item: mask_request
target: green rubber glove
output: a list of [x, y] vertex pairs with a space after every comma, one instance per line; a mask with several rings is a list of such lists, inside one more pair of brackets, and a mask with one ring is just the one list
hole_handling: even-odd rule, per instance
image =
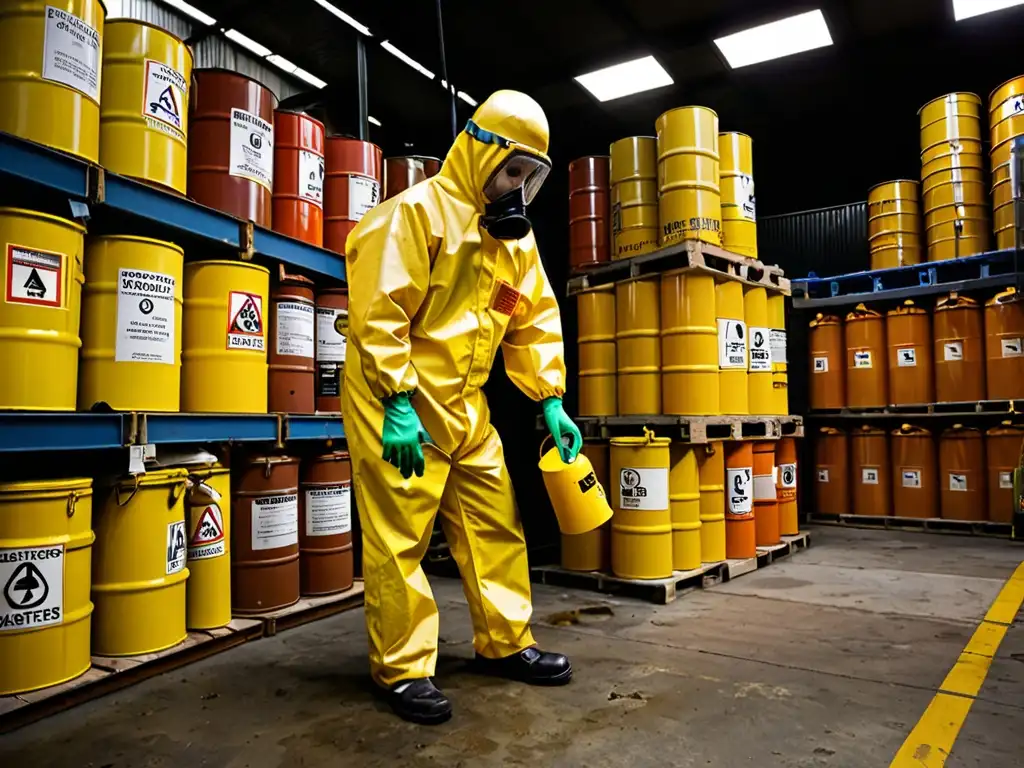
[[397, 468], [405, 479], [410, 478], [414, 472], [418, 478], [424, 475], [425, 461], [421, 443], [432, 442], [411, 402], [409, 393], [400, 393], [391, 397], [383, 402], [385, 413], [382, 431], [383, 458]]
[[[564, 410], [561, 397], [549, 397], [542, 401], [543, 412], [546, 424], [558, 448], [562, 459], [564, 463], [570, 463], [574, 461], [580, 451], [583, 442], [581, 434], [577, 426], [567, 415]], [[562, 439], [566, 434], [572, 438], [570, 443], [567, 447]]]

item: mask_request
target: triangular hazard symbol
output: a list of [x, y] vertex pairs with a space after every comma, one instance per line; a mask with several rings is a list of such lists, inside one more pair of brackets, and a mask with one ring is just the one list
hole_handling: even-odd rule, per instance
[[26, 290], [29, 297], [37, 298], [41, 298], [45, 297], [46, 291], [46, 287], [36, 269], [32, 268], [31, 272], [23, 287]]
[[262, 320], [260, 313], [252, 296], [248, 296], [232, 320], [230, 333], [257, 334], [262, 333]]
[[180, 116], [177, 103], [177, 100], [172, 87], [169, 84], [161, 93], [156, 102], [151, 103], [150, 107], [154, 114], [162, 111], [166, 113], [177, 121]]
[[190, 542], [190, 546], [194, 547], [200, 545], [215, 543], [224, 539], [223, 528], [218, 515], [213, 506], [207, 506], [200, 519]]

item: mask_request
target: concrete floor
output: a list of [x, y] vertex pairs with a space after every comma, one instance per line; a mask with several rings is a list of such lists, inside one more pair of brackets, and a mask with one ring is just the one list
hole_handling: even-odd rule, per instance
[[[573, 685], [559, 689], [536, 689], [470, 675], [462, 667], [472, 653], [468, 616], [458, 582], [437, 580], [434, 587], [442, 610], [442, 658], [436, 679], [457, 707], [454, 721], [437, 729], [418, 728], [395, 719], [372, 697], [365, 671], [365, 638], [361, 611], [355, 611], [258, 641], [61, 714], [0, 738], [0, 766], [43, 768], [325, 768], [329, 766], [587, 766], [675, 766], [841, 768], [888, 766], [1005, 580], [1024, 557], [1024, 548], [998, 540], [818, 527], [810, 551], [710, 590], [693, 592], [665, 607], [537, 586], [534, 597], [537, 636], [542, 646], [570, 653], [577, 674]], [[1024, 625], [1020, 620], [1009, 632], [946, 764], [954, 768], [1024, 766]], [[566, 611], [589, 606], [610, 607], [566, 625]]]

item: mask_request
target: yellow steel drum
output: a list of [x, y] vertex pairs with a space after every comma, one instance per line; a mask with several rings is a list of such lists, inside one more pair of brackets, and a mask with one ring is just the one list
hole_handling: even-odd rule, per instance
[[99, 0], [6, 0], [0, 7], [0, 130], [96, 162], [99, 157], [99, 114], [102, 48], [105, 8]]
[[988, 219], [963, 219], [958, 221], [950, 221], [937, 224], [927, 230], [928, 248], [928, 261], [939, 261], [965, 257], [987, 252], [990, 248], [991, 236], [991, 226]]
[[961, 138], [942, 142], [922, 152], [922, 181], [935, 172], [967, 168], [985, 170], [987, 166], [984, 155], [985, 148], [980, 138], [971, 139]]
[[628, 258], [657, 250], [659, 229], [657, 173], [657, 146], [655, 137], [635, 136], [618, 140], [610, 145], [610, 179], [612, 206], [612, 217], [613, 259]]
[[4, 366], [0, 379], [0, 410], [75, 411], [78, 378], [80, 310], [83, 275], [84, 228], [68, 220], [37, 212], [12, 208], [0, 208], [0, 247], [3, 257], [3, 267], [0, 271], [0, 360]]
[[920, 249], [922, 242], [922, 238], [919, 232], [906, 232], [890, 231], [876, 234], [870, 241], [870, 251], [881, 250], [885, 248]]
[[868, 235], [873, 247], [875, 237], [883, 233], [900, 232], [919, 235], [921, 228], [919, 197], [919, 183], [908, 180], [896, 180], [876, 185], [869, 190], [867, 203], [868, 213]]
[[952, 140], [966, 139], [980, 141], [982, 137], [982, 105], [980, 97], [972, 93], [950, 93], [930, 101], [919, 110], [920, 128], [920, 143], [922, 152]]
[[606, 285], [577, 295], [578, 323], [579, 382], [579, 412], [581, 416], [608, 416], [617, 414], [616, 367], [616, 336], [615, 289], [613, 285]]
[[[610, 564], [610, 525], [606, 524], [586, 533], [578, 534], [561, 534], [561, 567], [567, 570], [580, 571], [606, 571]], [[599, 441], [585, 441], [581, 452], [589, 459], [598, 483], [604, 488], [607, 497], [609, 486], [609, 446], [607, 442]]]
[[722, 217], [718, 139], [718, 115], [708, 108], [691, 106], [672, 109], [662, 114], [656, 121], [658, 162], [659, 219], [660, 223], [659, 244], [665, 245], [684, 240], [698, 240], [717, 245], [722, 244]]
[[648, 429], [645, 437], [612, 437], [610, 444], [612, 519], [611, 548], [611, 568], [617, 577], [634, 579], [653, 579], [670, 577], [673, 572], [673, 531], [669, 492], [670, 438], [657, 438]]
[[[1012, 154], [1013, 138], [992, 146], [990, 153], [990, 161], [993, 172], [993, 182], [996, 178], [1009, 177], [1009, 169], [1008, 165], [1011, 159]], [[1001, 174], [999, 171], [1005, 167]]]
[[922, 194], [925, 213], [953, 205], [960, 205], [986, 207], [988, 203], [988, 191], [983, 180], [979, 179], [971, 181], [959, 181], [953, 180], [935, 184]]
[[92, 479], [78, 478], [0, 484], [0, 582], [5, 598], [0, 604], [0, 696], [26, 692], [72, 680], [90, 668], [90, 618], [94, 608], [89, 598], [91, 549], [94, 539], [91, 527]]
[[726, 559], [725, 508], [725, 475], [724, 454], [721, 443], [710, 443], [704, 446], [694, 447], [698, 457], [699, 479], [701, 533], [701, 545], [702, 561], [706, 563], [719, 562]]
[[916, 246], [888, 246], [877, 248], [872, 248], [870, 254], [870, 264], [872, 270], [886, 269], [918, 264], [922, 262], [922, 248], [917, 244]]
[[996, 242], [996, 248], [1000, 250], [1007, 249], [1015, 247], [1014, 209], [1012, 201], [1012, 202], [1001, 205], [994, 210], [993, 228]]
[[100, 113], [100, 163], [109, 170], [167, 188], [183, 195], [186, 191], [187, 112], [193, 60], [192, 53], [185, 43], [159, 27], [135, 20], [120, 19], [106, 23], [103, 56], [103, 83]]
[[183, 250], [172, 243], [133, 236], [99, 236], [89, 240], [86, 255], [86, 278], [82, 307], [82, 347], [78, 401], [80, 410], [88, 410], [98, 403], [105, 403], [115, 410], [134, 411], [175, 412], [179, 411]]
[[766, 288], [761, 287], [748, 287], [744, 292], [744, 318], [747, 325], [749, 364], [747, 378], [748, 400], [749, 412], [754, 415], [776, 415], [773, 381], [773, 371], [771, 351], [771, 331], [768, 320], [768, 300]]
[[184, 504], [188, 470], [168, 468], [122, 479], [105, 492], [104, 501], [95, 519], [96, 546], [92, 575], [92, 593], [95, 610], [93, 621], [93, 654], [106, 656], [126, 656], [150, 653], [174, 646], [186, 638], [187, 529]]
[[990, 143], [993, 148], [1024, 133], [1024, 76], [1019, 76], [1007, 81], [998, 87], [990, 94], [989, 102]]
[[749, 404], [747, 374], [749, 361], [748, 348], [748, 331], [744, 318], [744, 307], [743, 284], [734, 281], [724, 280], [716, 284], [716, 311], [719, 365], [720, 412], [726, 414], [749, 414]]
[[189, 412], [267, 413], [267, 386], [266, 313], [269, 290], [269, 271], [263, 267], [239, 261], [203, 261], [186, 264], [184, 272], [184, 298], [182, 364], [182, 410]]
[[772, 292], [767, 296], [768, 324], [771, 336], [771, 350], [772, 366], [773, 402], [771, 413], [775, 415], [789, 415], [788, 394], [788, 369], [785, 298], [784, 294]]
[[719, 133], [720, 178], [722, 221], [722, 245], [729, 251], [757, 259], [756, 216], [755, 187], [752, 172], [752, 139], [745, 134], [736, 132]]
[[684, 270], [664, 274], [661, 278], [661, 344], [663, 413], [674, 415], [712, 415], [720, 413], [718, 374], [717, 327], [715, 308], [715, 285], [713, 276], [700, 272]]
[[231, 506], [230, 470], [217, 464], [203, 467], [190, 468], [190, 486], [186, 496], [187, 521], [186, 530], [187, 542], [186, 627], [191, 630], [211, 629], [226, 626], [231, 620], [230, 510]]
[[675, 570], [684, 571], [699, 568], [701, 564], [701, 544], [700, 495], [698, 461], [695, 447], [690, 445], [675, 443], [670, 448], [670, 466], [669, 483], [672, 538], [673, 566]]
[[661, 413], [661, 361], [659, 295], [659, 277], [653, 276], [617, 283], [615, 287], [617, 380], [618, 388], [618, 415], [648, 415]]

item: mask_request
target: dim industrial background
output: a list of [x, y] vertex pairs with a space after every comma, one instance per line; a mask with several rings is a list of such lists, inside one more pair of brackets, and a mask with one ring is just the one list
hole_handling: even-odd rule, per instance
[[[666, 109], [692, 103], [716, 109], [722, 130], [738, 130], [753, 136], [760, 259], [781, 265], [791, 277], [845, 273], [868, 268], [864, 201], [870, 185], [895, 178], [917, 178], [920, 170], [917, 111], [927, 100], [951, 91], [974, 91], [984, 97], [1001, 82], [1024, 71], [1019, 41], [1024, 37], [1024, 12], [1015, 9], [955, 23], [948, 0], [824, 0], [815, 4], [746, 0], [522, 0], [516, 4], [442, 0], [448, 81], [480, 102], [497, 88], [516, 88], [535, 96], [549, 114], [553, 173], [529, 211], [548, 274], [560, 298], [568, 275], [567, 164], [585, 154], [606, 154], [611, 141], [629, 135], [652, 135], [655, 118]], [[417, 153], [444, 157], [452, 137], [451, 105], [443, 86], [435, 2], [424, 0], [353, 0], [337, 4], [373, 32], [366, 40], [369, 112], [382, 124], [368, 135], [389, 156]], [[194, 0], [193, 4], [218, 19], [218, 26], [233, 27], [328, 82], [323, 92], [277, 92], [292, 107], [313, 107], [331, 132], [357, 134], [356, 31], [312, 1]], [[536, 467], [538, 434], [532, 427], [538, 410], [500, 374], [500, 362], [487, 388], [533, 551], [554, 547], [557, 532]], [[835, 45], [732, 72], [718, 54], [712, 38], [817, 6], [824, 11]], [[675, 80], [673, 86], [601, 105], [573, 81], [573, 76], [643, 54], [654, 54]], [[804, 360], [806, 317], [790, 313], [790, 400], [795, 413], [808, 401]], [[436, 74], [433, 82], [380, 47], [385, 38]], [[204, 46], [211, 61], [226, 55], [195, 25], [190, 41]], [[124, 14], [143, 18], [153, 10], [151, 0], [123, 0]], [[574, 306], [562, 297], [565, 337], [576, 336]], [[461, 128], [473, 108], [459, 99], [454, 124]], [[566, 344], [568, 371], [576, 371], [575, 344]], [[575, 412], [575, 393], [570, 380], [568, 410]]]

